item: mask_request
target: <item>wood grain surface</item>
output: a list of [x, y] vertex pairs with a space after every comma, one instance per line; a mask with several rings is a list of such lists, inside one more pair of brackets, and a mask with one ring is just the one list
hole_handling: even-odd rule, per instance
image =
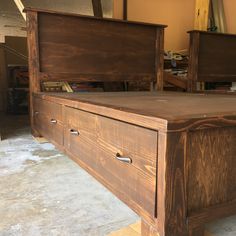
[[[130, 198], [134, 203], [138, 205], [152, 217], [155, 215], [156, 171], [157, 132], [130, 125], [92, 114], [74, 109], [66, 108], [65, 115], [65, 146], [68, 151], [74, 155], [91, 168], [109, 184], [112, 184], [114, 189], [126, 195], [126, 198]], [[123, 157], [128, 157], [132, 160], [131, 164], [124, 163], [116, 159], [117, 152]], [[72, 135], [70, 130], [78, 131], [80, 135]]]
[[199, 209], [230, 202], [236, 199], [236, 160], [235, 156], [236, 150], [236, 128], [231, 128], [220, 128], [201, 131], [191, 132], [189, 134], [188, 164], [188, 212], [193, 212]]
[[[200, 236], [204, 236], [204, 223], [235, 214], [236, 210], [236, 194], [235, 175], [236, 164], [235, 160], [236, 146], [236, 126], [232, 123], [223, 122], [216, 127], [215, 121], [216, 117], [210, 117], [211, 112], [203, 129], [201, 122], [205, 121], [205, 117], [197, 116], [192, 121], [192, 116], [186, 116], [184, 121], [189, 127], [190, 121], [194, 122], [190, 129], [184, 130], [179, 129], [171, 130], [166, 119], [166, 131], [161, 125], [157, 130], [147, 128], [144, 117], [152, 118], [149, 114], [142, 115], [143, 123], [139, 123], [139, 116], [133, 116], [132, 123], [129, 115], [115, 119], [113, 115], [120, 112], [131, 114], [135, 111], [139, 114], [146, 111], [145, 107], [149, 102], [157, 100], [182, 101], [187, 98], [192, 101], [188, 105], [196, 103], [202, 105], [200, 110], [216, 111], [216, 108], [210, 107], [212, 98], [231, 101], [233, 105], [234, 96], [198, 96], [191, 94], [182, 95], [163, 93], [126, 93], [90, 94], [67, 96], [69, 95], [46, 95], [42, 92], [34, 95], [34, 123], [38, 132], [66, 153], [142, 217], [142, 236]], [[165, 109], [164, 105], [160, 103], [156, 108], [155, 112]], [[175, 128], [183, 125], [183, 120], [176, 121]], [[232, 111], [231, 118], [233, 120], [234, 108], [230, 105], [227, 109]], [[125, 105], [121, 95], [125, 94], [127, 103]], [[151, 119], [154, 123], [161, 119], [156, 116], [156, 120]], [[225, 108], [220, 111], [223, 118], [226, 113], [222, 112]], [[93, 95], [96, 103], [91, 102]], [[130, 163], [124, 163], [124, 157]], [[117, 152], [119, 157], [123, 159], [117, 159]], [[139, 102], [140, 97], [143, 102]]]

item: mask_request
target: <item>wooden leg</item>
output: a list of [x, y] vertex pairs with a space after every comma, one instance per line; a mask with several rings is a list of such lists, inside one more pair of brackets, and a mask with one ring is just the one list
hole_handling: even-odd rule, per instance
[[142, 220], [141, 225], [141, 235], [144, 236], [159, 236], [159, 233], [157, 231], [157, 229], [156, 229], [145, 221], [146, 220]]
[[[146, 221], [142, 220], [141, 225], [141, 235], [144, 236], [161, 236], [158, 232], [156, 228], [147, 223]], [[203, 236], [205, 235], [204, 232], [205, 232], [204, 227], [199, 227], [197, 228], [191, 228], [188, 230], [188, 234], [186, 235], [186, 230], [183, 234], [183, 236]], [[173, 236], [172, 233], [171, 234], [163, 235], [166, 236]]]
[[199, 228], [189, 229], [189, 235], [187, 236], [204, 236], [204, 231], [205, 233], [204, 227], [197, 227]]
[[36, 130], [32, 128], [31, 131], [32, 136], [36, 138], [38, 137], [42, 137]]

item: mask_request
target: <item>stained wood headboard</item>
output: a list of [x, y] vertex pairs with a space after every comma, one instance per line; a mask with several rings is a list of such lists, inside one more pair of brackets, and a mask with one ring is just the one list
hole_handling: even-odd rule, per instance
[[188, 76], [188, 91], [196, 91], [197, 82], [236, 82], [236, 35], [230, 34], [217, 33], [202, 31], [189, 31], [190, 37], [190, 56]]
[[144, 23], [132, 22], [110, 19], [98, 18], [73, 14], [26, 8], [27, 18], [28, 45], [29, 55], [29, 66], [31, 85], [31, 92], [36, 92], [40, 91], [40, 83], [43, 81], [68, 81], [85, 82], [122, 81], [148, 81], [156, 83], [158, 90], [163, 90], [163, 73], [164, 37], [164, 25], [160, 25]]

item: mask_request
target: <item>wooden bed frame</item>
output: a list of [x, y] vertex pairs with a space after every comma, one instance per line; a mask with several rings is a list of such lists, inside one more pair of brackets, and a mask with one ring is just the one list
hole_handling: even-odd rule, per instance
[[218, 33], [202, 31], [195, 31], [189, 31], [190, 37], [190, 57], [188, 73], [188, 91], [193, 92], [197, 90], [197, 82], [236, 82], [236, 65], [235, 61], [236, 55], [236, 35], [232, 34]]
[[[188, 32], [190, 36], [189, 57], [188, 71], [188, 75], [186, 79], [182, 79], [177, 76], [172, 76], [165, 72], [165, 81], [185, 90], [189, 92], [197, 92], [197, 83], [202, 82], [236, 82], [236, 65], [235, 61], [236, 55], [236, 35], [230, 34], [194, 30]], [[224, 92], [222, 91], [214, 91], [217, 93]], [[211, 92], [210, 90], [206, 90], [206, 92]]]
[[163, 40], [164, 26], [95, 18], [26, 8], [27, 18], [31, 103], [31, 123], [34, 136], [43, 136], [58, 147], [123, 201], [142, 218], [142, 236], [204, 236], [204, 223], [220, 218], [236, 214], [236, 101], [236, 97], [232, 96], [157, 92], [67, 93], [49, 93], [41, 92], [40, 82], [45, 81], [140, 81], [149, 81], [156, 84], [158, 89], [162, 91], [163, 55]]

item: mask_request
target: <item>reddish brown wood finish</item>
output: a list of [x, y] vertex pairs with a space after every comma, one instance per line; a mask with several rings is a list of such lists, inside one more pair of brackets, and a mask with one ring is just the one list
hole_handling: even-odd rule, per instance
[[[204, 236], [204, 223], [220, 218], [236, 214], [236, 189], [235, 182], [236, 164], [235, 160], [236, 150], [236, 112], [235, 107], [236, 97], [232, 96], [171, 93], [141, 93], [74, 94], [62, 94], [46, 95], [42, 93], [35, 94], [35, 107], [41, 110], [40, 115], [36, 112], [35, 117], [38, 131], [54, 142], [72, 158], [142, 217], [142, 236]], [[128, 157], [132, 159], [132, 164], [123, 163], [116, 159], [116, 153], [120, 153], [121, 157]], [[57, 117], [59, 126], [53, 126], [54, 132], [48, 123], [50, 117]], [[191, 107], [196, 107], [196, 104], [200, 105], [197, 110], [187, 110]], [[182, 102], [182, 113], [177, 108]], [[178, 113], [170, 109], [173, 105]], [[214, 106], [213, 102], [217, 102], [219, 106]], [[42, 118], [38, 121], [41, 113]], [[61, 126], [65, 128], [62, 132]], [[184, 104], [184, 100], [189, 102]], [[61, 133], [59, 136], [58, 129]]]
[[92, 0], [92, 1], [94, 16], [99, 17], [103, 17], [102, 3], [101, 0]]
[[28, 49], [29, 67], [30, 87], [30, 119], [32, 130], [32, 132], [34, 136], [40, 136], [37, 132], [34, 127], [33, 116], [32, 111], [33, 113], [33, 102], [32, 97], [33, 93], [40, 92], [40, 88], [39, 69], [40, 65], [39, 64], [39, 58], [38, 37], [38, 16], [37, 12], [29, 12], [27, 15], [27, 22], [26, 20], [27, 26], [27, 31]]
[[230, 34], [216, 33], [194, 30], [196, 31], [190, 31], [190, 58], [189, 62], [188, 83], [188, 91], [192, 92], [196, 91], [197, 82], [236, 82], [236, 68], [234, 63], [236, 55], [236, 35]]
[[[162, 90], [163, 84], [163, 70], [164, 26], [144, 23], [139, 23], [109, 19], [102, 19], [77, 15], [31, 9], [26, 9], [27, 14], [34, 14], [39, 21], [35, 22], [38, 33], [35, 40], [29, 39], [29, 45], [34, 45], [34, 47], [40, 48], [39, 54], [35, 55], [39, 64], [37, 65], [39, 76], [37, 82], [54, 80], [59, 81], [75, 81], [79, 82], [92, 81], [147, 81], [156, 83], [158, 89]], [[32, 65], [30, 66], [36, 68]]]
[[[31, 94], [34, 98], [31, 109], [32, 126], [35, 135], [42, 135], [46, 137], [102, 183], [142, 217], [142, 236], [203, 236], [203, 226], [205, 222], [234, 214], [236, 214], [236, 203], [235, 180], [236, 167], [235, 158], [236, 96], [169, 93], [117, 93], [83, 94], [53, 94], [39, 93], [41, 81], [60, 80], [65, 81], [72, 77], [72, 81], [119, 81], [146, 80], [155, 83], [158, 89], [162, 90], [163, 44], [164, 27], [159, 25], [133, 23], [122, 21], [102, 19], [31, 9], [27, 9], [30, 60]], [[198, 44], [195, 44], [195, 53], [198, 49]], [[124, 163], [125, 159], [131, 163]], [[194, 68], [191, 73], [195, 74]], [[216, 185], [220, 181], [221, 185]]]
[[[146, 215], [150, 218], [155, 217], [156, 169], [157, 132], [145, 129], [140, 127], [129, 125], [125, 123], [74, 109], [65, 108], [65, 127], [64, 140], [66, 150], [96, 172], [100, 179], [103, 179], [107, 186], [111, 185], [114, 190], [128, 205], [132, 207], [141, 215]], [[133, 163], [127, 164], [117, 160], [116, 153], [131, 159]], [[79, 132], [76, 134], [73, 132]]]

